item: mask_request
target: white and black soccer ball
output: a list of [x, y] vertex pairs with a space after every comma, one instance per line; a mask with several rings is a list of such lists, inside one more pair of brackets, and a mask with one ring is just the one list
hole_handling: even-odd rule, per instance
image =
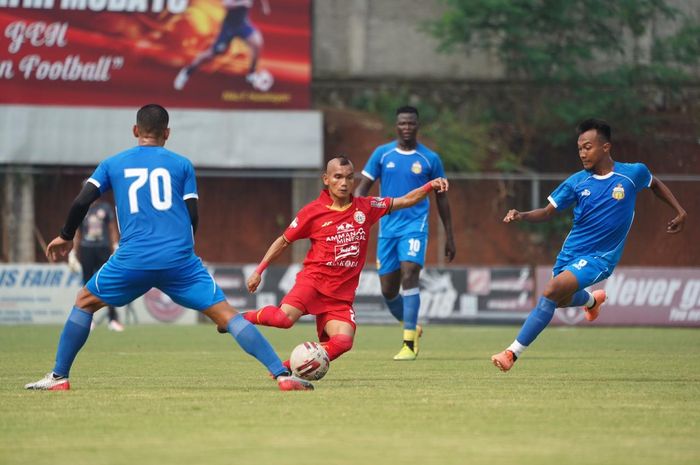
[[253, 87], [257, 90], [262, 92], [266, 92], [270, 90], [274, 83], [274, 79], [272, 75], [269, 71], [263, 69], [255, 73], [255, 76], [252, 83]]
[[306, 380], [319, 380], [325, 376], [329, 369], [330, 361], [325, 349], [318, 343], [314, 342], [305, 342], [295, 347], [290, 356], [290, 367], [294, 375]]

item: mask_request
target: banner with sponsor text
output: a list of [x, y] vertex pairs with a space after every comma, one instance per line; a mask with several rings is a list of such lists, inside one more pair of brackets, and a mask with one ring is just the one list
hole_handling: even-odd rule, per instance
[[[591, 289], [606, 289], [607, 299], [599, 317], [592, 323], [585, 321], [581, 309], [575, 308], [557, 309], [552, 323], [567, 325], [587, 325], [610, 326], [618, 325], [677, 326], [700, 327], [700, 268], [661, 268], [617, 267], [612, 275], [606, 280], [592, 287]], [[537, 267], [537, 288], [540, 293], [551, 276], [551, 267]]]
[[[0, 324], [10, 325], [17, 324], [64, 324], [73, 305], [78, 291], [81, 287], [81, 275], [70, 271], [66, 264], [0, 264]], [[198, 313], [175, 304], [168, 296], [156, 289], [152, 289], [143, 296], [125, 307], [117, 309], [121, 322], [127, 325], [159, 323], [184, 324], [193, 324], [197, 322]], [[106, 310], [101, 310], [96, 315], [95, 322], [100, 323], [106, 318]]]
[[25, 104], [112, 107], [138, 107], [148, 102], [157, 102], [167, 107], [207, 109], [308, 109], [310, 105], [311, 55], [311, 0], [0, 0], [0, 104]]

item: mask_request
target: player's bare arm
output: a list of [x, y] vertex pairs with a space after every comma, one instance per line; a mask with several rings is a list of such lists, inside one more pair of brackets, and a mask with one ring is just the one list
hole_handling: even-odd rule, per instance
[[660, 199], [667, 204], [677, 212], [677, 216], [668, 222], [666, 229], [668, 233], [673, 234], [679, 233], [683, 230], [685, 222], [687, 218], [687, 213], [677, 200], [668, 187], [661, 181], [654, 177], [653, 177], [650, 187], [653, 193]]
[[270, 263], [283, 253], [290, 243], [282, 234], [269, 247], [258, 267], [250, 276], [247, 281], [247, 287], [249, 292], [252, 293], [256, 291], [261, 281], [262, 272], [266, 267]]
[[456, 254], [456, 248], [453, 235], [450, 206], [446, 192], [436, 194], [438, 212], [446, 233], [445, 255], [450, 263], [453, 260]]
[[354, 197], [361, 197], [366, 196], [369, 192], [373, 184], [372, 180], [363, 175], [360, 178], [359, 184], [354, 192]]
[[436, 178], [427, 183], [423, 186], [413, 190], [401, 197], [394, 198], [391, 210], [394, 211], [410, 207], [418, 203], [426, 197], [430, 192], [434, 191], [440, 193], [448, 192], [449, 186], [448, 180], [444, 178]]
[[523, 221], [532, 222], [543, 222], [548, 221], [553, 217], [556, 212], [555, 208], [552, 204], [548, 204], [546, 207], [524, 212], [513, 209], [509, 210], [503, 219], [504, 223]]

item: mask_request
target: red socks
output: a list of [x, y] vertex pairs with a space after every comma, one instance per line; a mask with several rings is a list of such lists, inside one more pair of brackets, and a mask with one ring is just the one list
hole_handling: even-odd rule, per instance
[[327, 341], [321, 344], [326, 351], [331, 361], [334, 360], [343, 354], [351, 349], [353, 344], [353, 337], [343, 334], [338, 334], [333, 336]]
[[278, 307], [270, 305], [256, 311], [244, 312], [243, 317], [251, 323], [259, 325], [269, 326], [288, 329], [295, 323]]

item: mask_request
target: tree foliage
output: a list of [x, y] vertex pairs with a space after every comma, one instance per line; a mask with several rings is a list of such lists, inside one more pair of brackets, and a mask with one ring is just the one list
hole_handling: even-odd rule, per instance
[[639, 133], [653, 123], [653, 109], [681, 98], [682, 86], [697, 75], [700, 56], [700, 23], [685, 16], [666, 0], [443, 0], [446, 8], [442, 16], [426, 25], [426, 29], [439, 39], [440, 50], [446, 53], [469, 53], [477, 49], [496, 55], [503, 67], [505, 79], [512, 86], [492, 106], [493, 123], [511, 128], [501, 134], [510, 138], [508, 144], [522, 167], [543, 142], [555, 146], [571, 142], [571, 129], [581, 118], [596, 117], [608, 119], [619, 133]]

